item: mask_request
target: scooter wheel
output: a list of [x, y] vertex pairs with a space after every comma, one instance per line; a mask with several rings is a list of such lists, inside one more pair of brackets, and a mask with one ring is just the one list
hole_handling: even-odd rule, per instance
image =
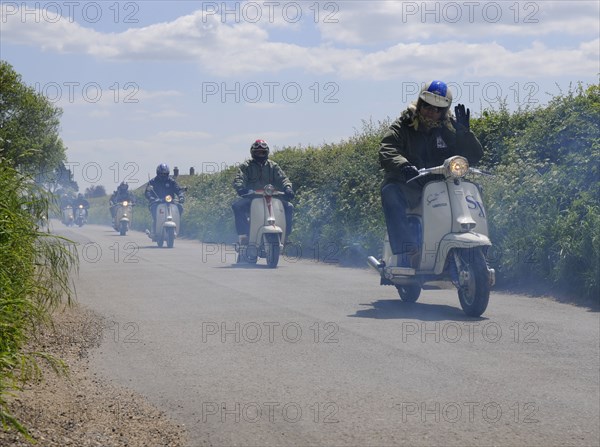
[[413, 284], [409, 285], [396, 285], [400, 297], [403, 302], [413, 303], [417, 301], [420, 295], [421, 291], [421, 286], [418, 284]]

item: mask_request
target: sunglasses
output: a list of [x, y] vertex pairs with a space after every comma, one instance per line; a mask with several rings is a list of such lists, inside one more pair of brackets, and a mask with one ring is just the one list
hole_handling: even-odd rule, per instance
[[444, 107], [440, 107], [434, 106], [430, 104], [423, 102], [422, 107], [424, 109], [426, 109], [434, 111], [440, 113], [444, 111], [445, 109]]

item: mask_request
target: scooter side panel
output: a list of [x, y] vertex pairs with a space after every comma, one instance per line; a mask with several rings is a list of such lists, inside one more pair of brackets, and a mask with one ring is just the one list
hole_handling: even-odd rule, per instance
[[471, 231], [488, 236], [487, 212], [484, 207], [482, 198], [476, 184], [467, 181], [463, 181], [463, 187], [465, 194], [465, 199], [472, 218], [476, 223], [476, 227]]
[[[176, 226], [176, 231], [177, 233], [180, 225], [180, 216], [178, 207], [174, 204], [160, 203], [157, 207], [156, 213], [157, 215], [156, 222], [157, 228], [157, 232], [162, 231], [164, 232], [164, 225], [169, 215], [172, 217], [172, 222], [174, 222]], [[163, 234], [163, 240], [166, 236], [166, 234]]]
[[435, 267], [439, 243], [447, 233], [451, 232], [452, 214], [450, 200], [448, 196], [448, 187], [445, 181], [428, 182], [423, 191], [422, 201], [423, 217], [423, 244], [421, 248], [421, 254], [420, 271], [432, 271]]
[[285, 242], [286, 228], [286, 224], [285, 209], [282, 201], [277, 198], [273, 198], [272, 202], [273, 212], [275, 219], [275, 225], [282, 230], [282, 236], [281, 240], [283, 244]]
[[[265, 199], [261, 197], [259, 198], [254, 198], [251, 203], [250, 214], [250, 225], [249, 244], [258, 245], [261, 241], [263, 230], [263, 228], [266, 224], [268, 216], [268, 211]], [[272, 198], [271, 204], [275, 221], [275, 225], [281, 229], [284, 237], [286, 229], [285, 213], [283, 204], [278, 198]]]

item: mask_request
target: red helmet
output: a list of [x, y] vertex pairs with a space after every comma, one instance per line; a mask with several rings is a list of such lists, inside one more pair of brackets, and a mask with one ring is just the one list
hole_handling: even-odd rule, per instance
[[270, 151], [268, 144], [263, 139], [258, 139], [251, 145], [250, 152], [253, 159], [259, 161], [263, 161], [267, 159]]

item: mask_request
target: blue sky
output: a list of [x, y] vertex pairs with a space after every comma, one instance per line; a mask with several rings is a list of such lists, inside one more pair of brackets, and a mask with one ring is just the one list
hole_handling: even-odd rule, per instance
[[0, 54], [23, 78], [64, 110], [61, 135], [68, 149], [67, 155], [81, 189], [98, 183], [112, 191], [121, 180], [142, 184], [162, 161], [185, 172], [193, 165], [197, 172], [211, 172], [242, 161], [249, 155], [250, 143], [259, 137], [267, 140], [273, 148], [338, 142], [362, 127], [362, 120], [394, 118], [414, 99], [421, 84], [435, 78], [449, 82], [458, 102], [466, 104], [477, 115], [484, 107], [497, 106], [499, 97], [506, 98], [512, 108], [529, 103], [542, 103], [574, 82], [596, 83], [600, 72], [600, 2], [596, 1], [454, 1], [436, 2], [414, 1], [250, 1], [236, 2], [160, 1], [32, 2], [2, 1]]

